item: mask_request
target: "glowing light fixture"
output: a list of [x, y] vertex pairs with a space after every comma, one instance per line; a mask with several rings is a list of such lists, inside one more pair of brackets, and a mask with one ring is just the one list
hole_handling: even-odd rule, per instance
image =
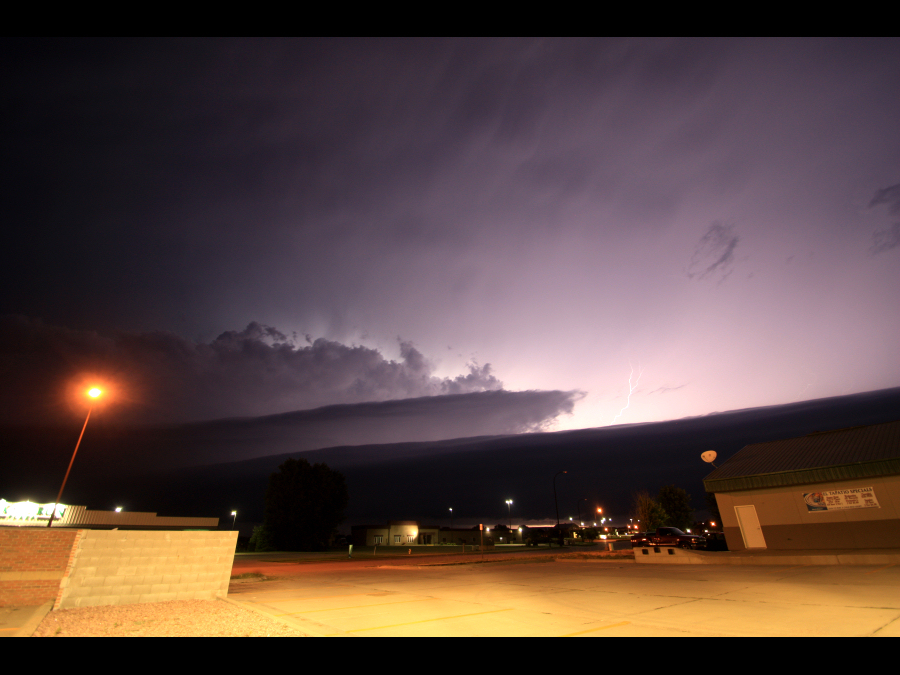
[[[87, 413], [84, 425], [80, 434], [64, 478], [57, 497], [56, 502], [59, 503], [72, 466], [90, 417], [94, 401], [101, 396], [102, 390], [97, 387], [93, 387], [85, 393], [92, 401]], [[51, 512], [47, 527], [51, 527], [57, 510]]]

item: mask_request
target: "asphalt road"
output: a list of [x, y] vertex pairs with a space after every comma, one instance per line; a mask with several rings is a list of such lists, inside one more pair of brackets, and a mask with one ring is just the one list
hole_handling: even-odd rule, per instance
[[872, 566], [838, 566], [776, 565], [758, 566], [640, 565], [630, 561], [505, 561], [482, 564], [436, 565], [424, 558], [419, 562], [406, 560], [281, 563], [266, 572], [277, 577], [266, 581], [233, 581], [228, 598], [286, 621], [313, 635], [378, 636], [720, 636], [900, 636], [900, 565]]

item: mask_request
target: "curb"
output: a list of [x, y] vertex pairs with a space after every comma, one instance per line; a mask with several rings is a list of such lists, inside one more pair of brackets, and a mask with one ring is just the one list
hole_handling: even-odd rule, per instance
[[14, 633], [12, 637], [32, 637], [37, 628], [46, 616], [51, 610], [53, 605], [53, 601], [48, 601], [34, 610], [31, 615], [18, 630]]

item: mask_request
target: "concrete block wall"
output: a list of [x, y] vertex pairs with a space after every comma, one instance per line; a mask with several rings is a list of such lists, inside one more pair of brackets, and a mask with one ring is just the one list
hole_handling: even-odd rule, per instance
[[0, 528], [0, 606], [35, 606], [57, 599], [60, 584], [74, 560], [74, 550], [82, 531], [46, 528], [5, 528]]
[[84, 530], [74, 549], [74, 564], [70, 572], [61, 581], [54, 609], [100, 605], [137, 603], [189, 599], [210, 599], [227, 596], [238, 532], [190, 531]]

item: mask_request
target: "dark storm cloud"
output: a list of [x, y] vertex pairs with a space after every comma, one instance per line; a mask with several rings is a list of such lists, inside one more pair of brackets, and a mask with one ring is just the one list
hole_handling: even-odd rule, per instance
[[713, 275], [722, 280], [731, 274], [734, 261], [734, 252], [740, 240], [734, 232], [733, 226], [725, 225], [717, 221], [712, 223], [707, 231], [701, 238], [697, 244], [688, 267], [687, 274], [689, 278], [704, 279]]
[[[552, 476], [564, 468], [569, 472], [558, 481], [560, 516], [576, 516], [575, 502], [589, 497], [620, 523], [625, 522], [633, 492], [643, 486], [652, 491], [674, 482], [696, 497], [695, 509], [704, 509], [702, 480], [711, 468], [701, 462], [699, 452], [713, 447], [723, 461], [748, 444], [795, 437], [818, 431], [894, 421], [900, 400], [900, 388], [885, 391], [683, 419], [677, 421], [552, 433], [458, 439], [436, 442], [341, 447], [309, 452], [290, 446], [290, 434], [282, 433], [282, 440], [266, 445], [275, 435], [268, 433], [263, 443], [251, 429], [275, 431], [275, 419], [197, 425], [193, 430], [173, 430], [161, 445], [193, 449], [202, 441], [204, 463], [221, 456], [222, 465], [185, 468], [174, 463], [146, 462], [113, 472], [107, 464], [117, 448], [95, 433], [91, 438], [91, 452], [79, 457], [79, 468], [66, 488], [72, 504], [123, 504], [130, 510], [153, 510], [165, 515], [205, 515], [223, 517], [236, 508], [245, 520], [261, 520], [268, 477], [288, 456], [326, 463], [346, 475], [350, 489], [349, 525], [404, 517], [442, 523], [451, 504], [458, 520], [502, 522], [507, 513], [503, 498], [514, 498], [514, 518], [556, 518], [553, 491], [548, 489]], [[8, 461], [0, 475], [0, 495], [50, 502], [56, 494], [46, 481], [47, 455], [30, 452], [10, 471]], [[509, 392], [485, 392], [461, 397], [457, 402], [477, 414], [477, 400], [500, 396]], [[406, 405], [406, 401], [371, 404], [387, 417]], [[63, 473], [68, 457], [64, 449], [55, 463]], [[235, 442], [224, 448], [218, 437]], [[225, 465], [234, 455], [245, 460]], [[262, 455], [263, 447], [280, 454]], [[431, 406], [437, 399], [415, 403]], [[293, 437], [303, 436], [296, 425]], [[247, 429], [236, 433], [226, 427]]]
[[[185, 39], [0, 40], [4, 220], [20, 237], [2, 251], [0, 314], [21, 314], [80, 329], [180, 336], [227, 361], [226, 340], [213, 348], [222, 326], [244, 327], [253, 319], [278, 328], [288, 339], [264, 337], [273, 382], [247, 377], [249, 414], [269, 412], [296, 375], [281, 352], [314, 345], [313, 335], [338, 345], [373, 344], [400, 364], [397, 386], [369, 376], [337, 387], [343, 394], [417, 396], [402, 380], [422, 376], [414, 360], [383, 346], [399, 334], [427, 355], [442, 355], [439, 392], [463, 391], [486, 373], [466, 370], [464, 355], [486, 354], [512, 389], [575, 390], [616, 378], [635, 347], [655, 365], [641, 382], [648, 391], [673, 382], [697, 383], [666, 396], [633, 399], [629, 412], [648, 420], [788, 399], [810, 381], [795, 366], [822, 374], [810, 394], [823, 395], [893, 385], [899, 356], [892, 347], [900, 316], [890, 291], [898, 286], [896, 214], [865, 230], [848, 228], [848, 207], [880, 190], [866, 218], [887, 216], [895, 191], [900, 109], [900, 40], [889, 39]], [[171, 395], [185, 411], [196, 412], [220, 369], [211, 369]], [[794, 253], [794, 262], [751, 280], [733, 272], [742, 259], [779, 260]], [[619, 410], [613, 400], [599, 406], [580, 405], [569, 424], [607, 424]], [[779, 337], [753, 335], [727, 316], [733, 306], [755, 325], [779, 325]], [[845, 230], [863, 238], [872, 255], [846, 256]], [[869, 352], [852, 347], [872, 334], [880, 337]], [[310, 386], [310, 406], [332, 401]], [[704, 288], [728, 280], [712, 303]], [[208, 362], [194, 354], [186, 361], [203, 372]], [[339, 351], [341, 364], [367, 355]], [[309, 351], [325, 355], [336, 349], [325, 343]], [[805, 330], [823, 337], [810, 346]]]
[[[469, 364], [468, 373], [454, 377], [435, 377], [431, 363], [409, 342], [400, 342], [401, 360], [387, 360], [378, 350], [320, 339], [300, 346], [276, 329], [253, 322], [241, 331], [227, 331], [209, 343], [195, 343], [169, 333], [112, 333], [108, 335], [53, 326], [25, 317], [7, 316], [0, 319], [0, 361], [4, 372], [3, 406], [6, 422], [43, 416], [54, 391], [65, 389], [61, 381], [92, 380], [108, 383], [113, 399], [123, 406], [116, 418], [152, 422], [262, 415], [334, 404], [403, 399], [500, 390], [503, 384], [492, 374], [490, 365]], [[524, 426], [542, 423], [531, 418]]]
[[[873, 235], [873, 243], [870, 249], [871, 254], [878, 254], [896, 247], [900, 244], [900, 222], [892, 224], [889, 228], [875, 231]], [[900, 183], [892, 186], [878, 190], [869, 204], [869, 209], [884, 204], [888, 204], [888, 210], [891, 215], [900, 214]]]

